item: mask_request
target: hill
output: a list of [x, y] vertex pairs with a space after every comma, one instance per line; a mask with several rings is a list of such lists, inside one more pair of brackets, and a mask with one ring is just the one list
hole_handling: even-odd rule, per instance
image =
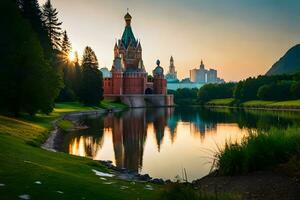
[[296, 45], [287, 51], [287, 52], [280, 60], [276, 62], [266, 74], [267, 75], [289, 74], [300, 72], [300, 44], [298, 44]]

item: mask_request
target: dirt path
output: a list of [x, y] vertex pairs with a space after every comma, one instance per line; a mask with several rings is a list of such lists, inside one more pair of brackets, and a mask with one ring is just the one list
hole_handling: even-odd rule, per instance
[[242, 199], [251, 200], [300, 200], [300, 184], [299, 180], [283, 175], [272, 172], [266, 171], [268, 172], [257, 172], [246, 175], [238, 176], [225, 176], [227, 177], [219, 176], [207, 176], [199, 180], [195, 181], [195, 185], [202, 190], [211, 192], [215, 193], [216, 191], [219, 193], [227, 192], [240, 194], [242, 195]]

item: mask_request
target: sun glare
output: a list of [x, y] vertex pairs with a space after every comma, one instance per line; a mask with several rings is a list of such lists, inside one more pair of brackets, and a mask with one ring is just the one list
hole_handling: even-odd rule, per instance
[[76, 57], [75, 56], [75, 52], [73, 51], [71, 51], [68, 56], [69, 61], [73, 62], [74, 60], [75, 62]]

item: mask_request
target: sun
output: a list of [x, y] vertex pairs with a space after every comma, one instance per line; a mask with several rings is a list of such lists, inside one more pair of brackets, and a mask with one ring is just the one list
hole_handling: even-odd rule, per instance
[[74, 62], [76, 58], [75, 53], [74, 51], [71, 51], [68, 56], [69, 61]]

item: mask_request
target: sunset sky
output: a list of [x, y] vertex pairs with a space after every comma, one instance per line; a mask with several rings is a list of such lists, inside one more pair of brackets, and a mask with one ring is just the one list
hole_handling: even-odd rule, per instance
[[[126, 13], [127, 7], [132, 17], [132, 26], [135, 36], [141, 40], [143, 51], [143, 58], [147, 71], [151, 73], [155, 65], [156, 59], [160, 59], [164, 70], [168, 69], [170, 56], [173, 55], [180, 79], [189, 76], [189, 70], [199, 66], [202, 58], [207, 68], [214, 68], [218, 70], [219, 76], [227, 81], [232, 80], [236, 81], [245, 78], [265, 73], [271, 65], [275, 62], [291, 47], [300, 42], [300, 0], [194, 0], [91, 0], [52, 0], [52, 4], [58, 9], [60, 19], [63, 23], [63, 28], [67, 30], [74, 49], [81, 55], [85, 46], [89, 45], [95, 50], [101, 67], [106, 66], [110, 69], [113, 61], [113, 48], [116, 39], [121, 37], [125, 24], [123, 17]], [[46, 0], [40, 0], [41, 4]]]

